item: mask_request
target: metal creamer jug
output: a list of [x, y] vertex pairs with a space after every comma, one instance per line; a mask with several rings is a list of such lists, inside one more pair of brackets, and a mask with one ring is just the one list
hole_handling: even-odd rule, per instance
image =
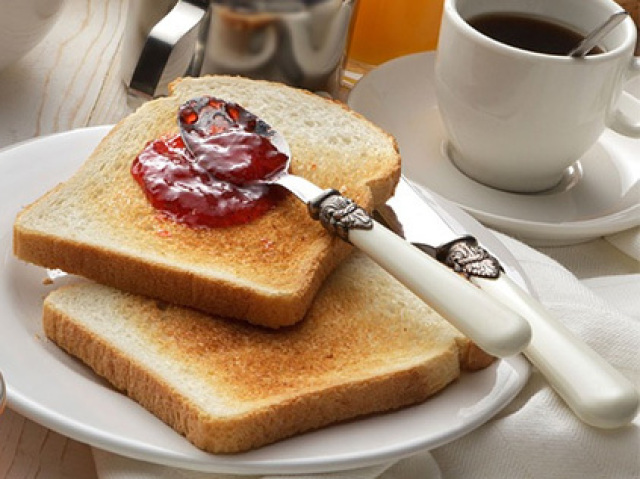
[[294, 86], [335, 95], [338, 89], [350, 30], [357, 0], [131, 0], [122, 53], [122, 76], [132, 94], [149, 98], [167, 94], [167, 84], [177, 77], [210, 74], [228, 74], [281, 82]]

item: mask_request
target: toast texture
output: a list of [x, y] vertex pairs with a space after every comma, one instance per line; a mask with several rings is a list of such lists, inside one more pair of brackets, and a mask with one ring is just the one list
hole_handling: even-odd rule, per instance
[[44, 303], [43, 326], [47, 337], [91, 368], [203, 450], [215, 453], [233, 453], [256, 448], [294, 435], [359, 416], [386, 411], [421, 402], [456, 380], [462, 371], [487, 367], [493, 360], [371, 260], [357, 251], [332, 273], [321, 288], [305, 320], [293, 326], [275, 331], [208, 315], [85, 281], [62, 287], [49, 294]]
[[336, 188], [369, 211], [392, 195], [400, 173], [400, 159], [395, 139], [341, 103], [276, 83], [233, 77], [213, 76], [181, 79], [173, 84], [171, 96], [148, 102], [115, 126], [74, 176], [23, 210], [14, 223], [14, 254], [20, 259], [45, 267], [58, 269], [127, 291], [198, 309], [208, 313], [241, 319], [272, 328], [290, 325], [301, 320], [326, 276], [349, 254], [351, 246], [325, 232], [320, 224], [309, 218], [306, 207], [291, 194], [265, 215], [249, 224], [227, 228], [194, 229], [162, 217], [151, 205], [130, 173], [131, 163], [147, 142], [167, 134], [177, 133], [177, 110], [187, 100], [205, 94], [236, 102], [263, 119], [287, 138], [292, 154], [291, 171], [325, 188]]

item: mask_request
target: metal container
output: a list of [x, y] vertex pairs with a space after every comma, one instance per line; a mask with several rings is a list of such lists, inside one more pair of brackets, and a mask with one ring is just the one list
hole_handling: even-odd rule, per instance
[[125, 33], [122, 57], [122, 76], [132, 94], [148, 98], [165, 95], [169, 82], [180, 76], [196, 76], [206, 74], [228, 74], [282, 82], [293, 86], [335, 95], [338, 89], [355, 8], [356, 0], [132, 0]]

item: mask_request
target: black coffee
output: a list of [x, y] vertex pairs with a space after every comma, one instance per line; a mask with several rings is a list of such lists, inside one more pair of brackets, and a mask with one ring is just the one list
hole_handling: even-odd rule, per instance
[[[467, 22], [478, 31], [491, 38], [514, 47], [540, 53], [556, 55], [565, 55], [584, 39], [584, 36], [566, 27], [550, 21], [528, 16], [506, 13], [480, 14]], [[590, 51], [590, 55], [604, 52], [598, 46]]]

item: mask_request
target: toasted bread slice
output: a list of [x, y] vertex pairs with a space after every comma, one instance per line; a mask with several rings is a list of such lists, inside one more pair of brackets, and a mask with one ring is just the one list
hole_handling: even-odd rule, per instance
[[205, 94], [236, 102], [259, 116], [285, 136], [292, 151], [292, 172], [310, 179], [323, 188], [335, 187], [369, 211], [392, 195], [400, 170], [400, 161], [395, 140], [377, 127], [340, 103], [279, 84], [233, 77], [206, 77], [195, 79], [184, 79], [174, 84], [172, 96], [149, 102], [116, 125], [75, 175], [21, 212], [14, 225], [14, 253], [21, 259], [46, 267], [59, 269], [128, 291], [274, 328], [293, 324], [303, 317], [324, 278], [350, 251], [350, 246], [325, 232], [321, 225], [310, 219], [305, 206], [291, 194], [263, 217], [245, 225], [227, 228], [194, 229], [163, 218], [150, 204], [130, 173], [131, 163], [148, 141], [177, 131], [177, 109], [185, 100]]
[[208, 316], [190, 309], [173, 306], [89, 282], [63, 287], [47, 296], [44, 306], [44, 329], [47, 337], [87, 365], [201, 448], [216, 454], [243, 451], [333, 423], [362, 415], [389, 410], [423, 401], [459, 377], [461, 369], [471, 370], [486, 367], [493, 360], [382, 269], [360, 253], [355, 253], [334, 271], [325, 282], [304, 321], [292, 327], [273, 331], [243, 323]]

